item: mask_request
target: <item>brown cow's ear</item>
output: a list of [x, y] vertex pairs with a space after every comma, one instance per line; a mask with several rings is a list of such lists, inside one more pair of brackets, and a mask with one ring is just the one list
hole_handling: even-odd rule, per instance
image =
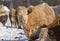
[[27, 12], [28, 12], [28, 14], [32, 13], [33, 9], [34, 8], [29, 8]]

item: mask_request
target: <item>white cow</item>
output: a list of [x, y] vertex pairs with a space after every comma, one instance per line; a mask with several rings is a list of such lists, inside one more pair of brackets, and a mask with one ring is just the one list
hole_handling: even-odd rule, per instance
[[7, 6], [1, 5], [0, 6], [0, 22], [4, 23], [3, 24], [4, 26], [6, 22], [8, 18], [8, 16], [10, 11]]

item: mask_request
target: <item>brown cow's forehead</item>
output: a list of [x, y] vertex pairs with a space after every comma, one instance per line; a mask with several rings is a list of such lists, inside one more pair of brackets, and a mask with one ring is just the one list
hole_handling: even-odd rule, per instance
[[20, 6], [20, 8], [19, 6], [17, 11], [19, 15], [23, 14], [27, 14], [27, 8], [25, 7]]

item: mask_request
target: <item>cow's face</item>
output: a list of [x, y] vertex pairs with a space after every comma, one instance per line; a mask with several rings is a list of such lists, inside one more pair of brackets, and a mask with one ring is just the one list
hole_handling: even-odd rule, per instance
[[[29, 7], [26, 9], [26, 13], [22, 15], [24, 17], [22, 18], [23, 27], [28, 36], [30, 36], [33, 33], [30, 33], [31, 31], [27, 24], [28, 24], [29, 19], [28, 19], [30, 14], [32, 14], [34, 8], [33, 7]], [[30, 31], [30, 32], [29, 31]], [[28, 32], [29, 32], [29, 33]], [[29, 35], [30, 34], [30, 35]]]
[[31, 14], [33, 10], [33, 7], [30, 7], [26, 8], [21, 9], [23, 8], [21, 8], [20, 14], [22, 14], [22, 18], [23, 16], [22, 20], [23, 18], [22, 22], [24, 19], [24, 23], [27, 24], [29, 14]]
[[19, 6], [17, 9], [18, 20], [19, 24], [17, 25], [21, 26], [22, 22], [23, 24], [26, 23], [27, 23], [28, 16], [27, 15], [27, 8], [23, 6]]

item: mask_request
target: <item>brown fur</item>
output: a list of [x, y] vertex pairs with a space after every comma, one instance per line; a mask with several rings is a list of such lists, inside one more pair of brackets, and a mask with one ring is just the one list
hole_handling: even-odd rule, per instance
[[55, 18], [55, 14], [53, 10], [48, 4], [45, 3], [40, 6], [37, 6], [29, 8], [28, 8], [26, 16], [27, 14], [28, 18], [28, 19], [26, 23], [25, 24], [26, 19], [25, 17], [25, 16], [22, 17], [25, 18], [24, 20], [23, 18], [23, 22], [24, 29], [28, 36], [29, 37], [31, 37], [35, 31], [40, 27], [38, 26], [42, 26], [44, 24], [48, 26], [49, 25], [53, 22]]

